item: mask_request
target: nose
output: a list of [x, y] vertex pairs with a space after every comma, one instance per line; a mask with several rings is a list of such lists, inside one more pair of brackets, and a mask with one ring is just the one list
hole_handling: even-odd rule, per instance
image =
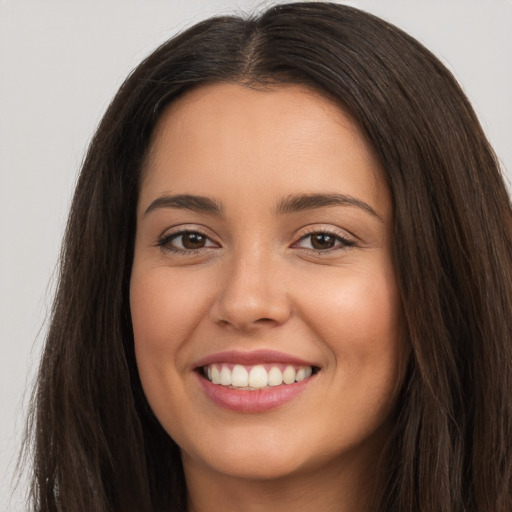
[[260, 253], [256, 254], [241, 255], [226, 265], [219, 286], [219, 291], [210, 311], [210, 316], [213, 321], [220, 325], [247, 332], [260, 329], [265, 326], [271, 327], [280, 325], [287, 321], [291, 313], [291, 308], [283, 273], [275, 259], [279, 257], [272, 255], [268, 257]]

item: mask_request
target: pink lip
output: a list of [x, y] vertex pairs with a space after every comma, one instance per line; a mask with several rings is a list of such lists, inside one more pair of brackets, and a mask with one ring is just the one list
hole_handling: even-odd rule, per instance
[[[303, 381], [287, 385], [285, 384], [279, 386], [250, 391], [249, 390], [229, 388], [218, 384], [214, 384], [204, 377], [201, 371], [196, 371], [197, 378], [202, 389], [210, 400], [222, 408], [242, 413], [251, 413], [262, 412], [277, 408], [291, 401], [316, 379], [315, 375]], [[299, 366], [319, 366], [308, 361], [279, 352], [266, 350], [258, 350], [247, 352], [236, 350], [221, 352], [207, 356], [197, 361], [193, 366], [194, 370], [200, 370], [203, 366], [219, 363], [251, 365], [271, 363], [278, 363]]]
[[253, 413], [262, 412], [277, 408], [291, 401], [298, 395], [315, 379], [315, 375], [305, 380], [288, 385], [284, 384], [279, 386], [261, 389], [252, 391], [240, 389], [236, 389], [214, 384], [204, 377], [198, 372], [197, 377], [201, 386], [207, 397], [220, 407], [230, 410], [242, 413]]
[[235, 350], [216, 353], [205, 357], [193, 364], [194, 368], [198, 368], [217, 363], [226, 363], [248, 365], [252, 365], [270, 363], [277, 363], [288, 364], [298, 366], [318, 366], [311, 362], [292, 356], [280, 352], [267, 350], [258, 350], [247, 352]]

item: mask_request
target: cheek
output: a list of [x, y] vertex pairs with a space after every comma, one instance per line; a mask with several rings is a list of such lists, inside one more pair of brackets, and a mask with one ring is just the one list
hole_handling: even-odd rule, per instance
[[184, 385], [182, 377], [188, 370], [186, 363], [189, 359], [187, 352], [190, 346], [189, 342], [195, 328], [207, 312], [209, 299], [205, 289], [205, 279], [195, 280], [189, 275], [185, 278], [184, 273], [174, 272], [167, 268], [141, 269], [134, 266], [130, 286], [130, 301], [136, 360], [143, 389], [149, 404], [157, 417], [169, 433], [176, 430], [176, 419], [172, 411], [181, 410], [186, 407]]
[[[389, 270], [376, 272], [372, 268], [354, 272], [336, 272], [328, 279], [315, 281], [308, 289], [307, 297], [303, 302], [302, 313], [308, 323], [316, 333], [316, 338], [330, 350], [330, 366], [337, 369], [332, 374], [339, 384], [352, 389], [357, 393], [361, 390], [378, 387], [383, 391], [395, 388], [399, 382], [405, 354], [401, 329], [401, 309], [393, 271], [390, 265]], [[374, 267], [382, 270], [382, 265]]]
[[175, 351], [188, 336], [200, 320], [207, 308], [208, 298], [204, 288], [195, 283], [191, 279], [173, 275], [165, 269], [156, 269], [141, 275], [134, 271], [130, 286], [130, 303], [135, 342], [139, 349], [151, 348], [162, 352]]
[[170, 404], [174, 404], [172, 409], [180, 408], [184, 404], [179, 403], [183, 394], [183, 377], [188, 371], [187, 363], [190, 359], [188, 354], [191, 346], [189, 342], [197, 326], [207, 313], [209, 299], [205, 289], [204, 279], [195, 281], [189, 274], [185, 280], [184, 273], [172, 272], [166, 267], [139, 272], [135, 267], [131, 277], [130, 292], [130, 300], [136, 361], [143, 389], [150, 405], [161, 421], [166, 419], [159, 414], [168, 410]]
[[321, 303], [311, 296], [308, 320], [330, 352], [330, 364], [327, 372], [328, 386], [335, 398], [328, 405], [329, 410], [325, 412], [326, 417], [333, 417], [338, 432], [350, 432], [354, 439], [360, 439], [375, 430], [384, 423], [393, 409], [405, 367], [406, 351], [401, 329], [401, 308], [393, 273], [378, 273], [371, 271], [365, 273], [355, 273], [338, 281], [334, 279], [330, 280], [328, 298]]
[[[310, 321], [315, 323], [328, 339], [339, 339], [341, 334], [351, 332], [350, 340], [358, 341], [363, 345], [370, 341], [387, 340], [395, 339], [400, 317], [400, 310], [398, 294], [393, 276], [369, 271], [363, 271], [347, 275], [331, 276], [324, 282], [317, 282], [308, 289], [309, 295], [306, 301], [310, 312], [309, 317]], [[343, 350], [342, 338], [336, 346]]]

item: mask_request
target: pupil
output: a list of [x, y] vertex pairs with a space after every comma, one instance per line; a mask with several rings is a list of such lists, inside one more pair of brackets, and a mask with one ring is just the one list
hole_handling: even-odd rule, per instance
[[317, 234], [312, 236], [312, 244], [315, 249], [328, 249], [333, 247], [335, 242], [334, 238], [330, 235], [326, 234]]
[[202, 248], [205, 243], [205, 238], [203, 235], [196, 233], [188, 233], [183, 236], [183, 246], [188, 249], [193, 249]]

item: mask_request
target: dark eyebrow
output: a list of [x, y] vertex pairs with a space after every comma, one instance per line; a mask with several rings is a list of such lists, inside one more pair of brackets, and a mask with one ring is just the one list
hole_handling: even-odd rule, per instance
[[278, 214], [284, 214], [319, 208], [333, 206], [353, 206], [361, 209], [372, 215], [382, 222], [384, 221], [381, 215], [376, 212], [370, 205], [360, 200], [349, 195], [333, 193], [327, 194], [314, 194], [292, 195], [285, 198], [278, 204], [276, 210]]
[[212, 199], [207, 197], [187, 194], [182, 194], [178, 195], [168, 195], [160, 197], [151, 202], [144, 214], [145, 216], [152, 211], [165, 208], [187, 209], [199, 212], [207, 213], [220, 216], [222, 215], [223, 209], [221, 204]]

